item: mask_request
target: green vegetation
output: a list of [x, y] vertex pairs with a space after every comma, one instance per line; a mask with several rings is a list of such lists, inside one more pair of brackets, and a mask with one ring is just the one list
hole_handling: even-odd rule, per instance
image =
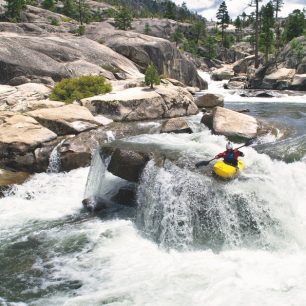
[[154, 64], [151, 63], [147, 68], [145, 74], [145, 83], [146, 85], [151, 87], [151, 89], [153, 89], [153, 85], [159, 85], [160, 83], [160, 77], [156, 68]]
[[289, 42], [290, 41], [294, 38], [303, 35], [306, 26], [305, 13], [302, 11], [298, 10], [294, 10], [288, 17], [286, 21], [283, 37], [285, 43]]
[[52, 100], [58, 101], [62, 101], [68, 103], [70, 103], [76, 100], [80, 100], [84, 98], [106, 93], [111, 92], [112, 88], [111, 84], [107, 82], [105, 78], [101, 76], [93, 76], [83, 76], [76, 78], [64, 79], [58, 83], [57, 83], [49, 97]]
[[147, 35], [149, 35], [152, 30], [149, 24], [150, 23], [145, 23], [144, 33]]
[[25, 0], [6, 0], [5, 10], [5, 17], [11, 22], [16, 22], [20, 21], [22, 11], [26, 8], [26, 4]]
[[176, 46], [178, 46], [178, 44], [182, 43], [184, 39], [184, 35], [183, 34], [179, 28], [176, 28], [175, 32], [171, 34], [170, 39], [172, 41], [176, 43]]
[[230, 19], [225, 1], [223, 1], [219, 7], [219, 8], [216, 15], [217, 19], [219, 20], [218, 23], [221, 27], [222, 38], [221, 42], [224, 47], [225, 47], [224, 42], [225, 30], [230, 22]]
[[131, 28], [132, 26], [133, 17], [132, 16], [127, 8], [123, 7], [118, 12], [115, 17], [115, 27], [121, 30], [127, 30]]
[[121, 71], [121, 69], [117, 67], [110, 64], [103, 64], [105, 65], [101, 65], [101, 69], [102, 68], [105, 70], [112, 72], [113, 74], [118, 73], [122, 72]]
[[290, 44], [292, 49], [293, 55], [295, 56], [296, 62], [296, 68], [302, 60], [306, 51], [303, 45], [303, 43], [296, 38], [294, 38], [291, 42]]
[[44, 0], [42, 3], [42, 7], [45, 9], [52, 11], [55, 11], [55, 4], [54, 0]]
[[55, 26], [59, 26], [60, 24], [59, 20], [56, 18], [51, 18], [50, 21], [51, 25]]
[[272, 51], [274, 39], [274, 31], [273, 31], [275, 23], [274, 16], [274, 8], [272, 2], [269, 2], [267, 5], [262, 7], [261, 12], [262, 25], [261, 30], [260, 39], [259, 44], [260, 42], [260, 48], [264, 53], [265, 58], [265, 62], [268, 62], [268, 57], [269, 55]]

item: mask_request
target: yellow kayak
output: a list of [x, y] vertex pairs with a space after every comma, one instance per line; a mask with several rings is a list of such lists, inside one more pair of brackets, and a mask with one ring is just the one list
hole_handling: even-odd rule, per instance
[[238, 160], [238, 171], [236, 167], [226, 164], [224, 161], [220, 160], [213, 166], [214, 173], [220, 177], [225, 178], [232, 178], [234, 177], [245, 168], [244, 162], [242, 160]]

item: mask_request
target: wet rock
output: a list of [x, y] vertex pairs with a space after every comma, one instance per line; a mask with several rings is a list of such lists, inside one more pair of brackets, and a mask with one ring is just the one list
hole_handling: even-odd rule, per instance
[[213, 127], [213, 113], [212, 111], [208, 111], [207, 113], [206, 111], [201, 119], [201, 123], [202, 123], [210, 129], [214, 128]]
[[296, 74], [289, 88], [293, 90], [306, 91], [306, 74]]
[[83, 206], [90, 212], [95, 213], [105, 210], [113, 208], [115, 205], [115, 203], [114, 202], [103, 197], [99, 197], [95, 196], [93, 197], [87, 198], [82, 201]]
[[224, 98], [223, 96], [218, 94], [207, 93], [200, 96], [195, 100], [196, 104], [199, 108], [212, 108], [218, 106], [224, 107]]
[[252, 56], [248, 56], [240, 60], [235, 63], [234, 62], [233, 69], [234, 73], [239, 74], [247, 74], [248, 72], [249, 67], [254, 65], [255, 61], [255, 55], [250, 55]]
[[269, 98], [274, 97], [278, 97], [281, 95], [278, 92], [269, 90], [247, 90], [240, 93], [241, 98], [242, 97], [258, 97]]
[[81, 100], [81, 104], [89, 109], [93, 113], [98, 114], [102, 114], [107, 117], [117, 121], [135, 121], [152, 119], [156, 119], [176, 117], [192, 115], [197, 113], [198, 109], [191, 94], [184, 88], [172, 86], [167, 86], [159, 85], [154, 90], [139, 87], [126, 89], [118, 92], [93, 97]]
[[4, 192], [9, 189], [12, 185], [18, 184], [22, 184], [24, 182], [29, 178], [30, 174], [25, 172], [15, 172], [2, 169], [0, 169], [0, 197], [4, 196]]
[[224, 135], [230, 137], [234, 137], [246, 139], [250, 139], [255, 137], [260, 134], [266, 132], [266, 126], [253, 117], [227, 109], [219, 107], [216, 107], [213, 111], [213, 120], [212, 129], [214, 133]]
[[284, 84], [285, 81], [287, 83], [285, 84], [290, 84], [295, 74], [295, 69], [293, 69], [281, 68], [265, 76], [263, 79], [261, 87], [267, 89], [286, 89], [289, 87], [285, 88], [279, 88], [280, 84]]
[[160, 132], [163, 133], [192, 133], [192, 131], [188, 124], [188, 122], [183, 118], [173, 118], [166, 121], [162, 124]]
[[228, 80], [234, 77], [234, 72], [231, 67], [226, 66], [219, 69], [214, 70], [211, 75], [212, 80], [217, 81]]
[[118, 190], [118, 191], [110, 200], [121, 205], [129, 206], [131, 207], [135, 207], [137, 206], [136, 195], [136, 191], [135, 184], [131, 184], [123, 187]]
[[40, 109], [33, 111], [27, 113], [27, 115], [34, 118], [44, 126], [56, 133], [57, 135], [62, 136], [60, 135], [74, 134], [78, 133], [98, 127], [102, 123], [99, 121], [97, 121], [87, 108], [75, 104], [71, 104], [56, 108], [50, 108]]
[[245, 76], [238, 76], [240, 77], [235, 77], [231, 78], [227, 84], [224, 84], [224, 88], [227, 89], [244, 89], [246, 86], [247, 81], [247, 77]]
[[149, 159], [148, 155], [144, 153], [138, 153], [138, 152], [121, 149], [116, 149], [112, 156], [107, 170], [116, 176], [120, 177], [128, 181], [134, 182], [138, 182], [142, 172], [145, 166]]

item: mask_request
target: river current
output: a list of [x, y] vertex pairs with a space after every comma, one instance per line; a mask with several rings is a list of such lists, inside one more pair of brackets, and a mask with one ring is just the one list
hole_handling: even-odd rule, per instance
[[[306, 133], [306, 96], [284, 96], [277, 98], [240, 98], [236, 93], [223, 91], [221, 82], [210, 82], [210, 90], [226, 95], [226, 106], [230, 108], [250, 108], [250, 114], [261, 117], [277, 125], [280, 134], [276, 137], [271, 135], [262, 139], [252, 147], [244, 147], [246, 169], [238, 179], [227, 182], [216, 181], [207, 168], [197, 172], [191, 171], [188, 166], [199, 160], [208, 159], [224, 149], [226, 137], [213, 135], [205, 128], [199, 126], [200, 116], [195, 116], [189, 119], [195, 133], [189, 135], [181, 134], [142, 135], [126, 140], [130, 142], [152, 144], [181, 153], [187, 166], [182, 168], [167, 160], [162, 168], [150, 161], [145, 169], [137, 193], [138, 208], [136, 214], [123, 213], [116, 211], [98, 217], [86, 212], [82, 207], [89, 168], [82, 168], [66, 173], [44, 173], [35, 175], [23, 185], [17, 186], [0, 200], [0, 305], [64, 305], [68, 306], [99, 305], [175, 306], [198, 305], [213, 306], [306, 305], [306, 170], [304, 137]], [[102, 193], [124, 182], [105, 172], [93, 171], [97, 178], [96, 185], [104, 185]], [[275, 157], [273, 151], [274, 144], [277, 148]]]

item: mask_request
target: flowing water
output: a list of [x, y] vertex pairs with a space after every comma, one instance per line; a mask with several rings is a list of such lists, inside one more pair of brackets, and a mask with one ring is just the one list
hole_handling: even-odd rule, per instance
[[[282, 97], [279, 102], [263, 99], [256, 101], [233, 99], [233, 95], [226, 93], [227, 106], [233, 108], [247, 107], [253, 115], [263, 117], [279, 126], [280, 139], [271, 136], [263, 139], [254, 147], [244, 147], [246, 169], [239, 178], [228, 182], [218, 180], [211, 175], [210, 166], [196, 171], [193, 166], [194, 162], [210, 158], [224, 149], [226, 137], [213, 135], [199, 124], [200, 116], [190, 117], [190, 123], [196, 133], [189, 135], [143, 135], [127, 139], [128, 143], [154, 145], [162, 150], [179, 153], [179, 162], [165, 161], [164, 165], [150, 161], [143, 172], [141, 182], [137, 190], [138, 210], [130, 214], [117, 210], [97, 216], [86, 212], [82, 207], [82, 200], [90, 195], [110, 196], [126, 182], [113, 176], [106, 171], [106, 162], [97, 153], [87, 182], [89, 168], [78, 169], [67, 173], [48, 173], [38, 174], [22, 185], [16, 187], [0, 200], [0, 305], [135, 305], [139, 306], [216, 305], [270, 305], [306, 305], [306, 163], [305, 159], [306, 109], [305, 97], [298, 97], [296, 101]], [[271, 158], [273, 145], [278, 145], [278, 155]], [[220, 83], [211, 83], [210, 86], [220, 87]], [[289, 153], [294, 150], [294, 159]]]

